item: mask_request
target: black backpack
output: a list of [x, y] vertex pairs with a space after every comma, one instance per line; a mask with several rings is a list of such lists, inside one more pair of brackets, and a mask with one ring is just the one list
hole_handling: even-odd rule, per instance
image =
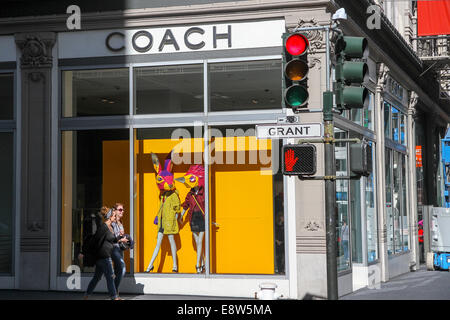
[[88, 235], [84, 241], [82, 249], [83, 255], [83, 266], [87, 267], [91, 267], [95, 265], [97, 259], [97, 255], [98, 247], [96, 242], [95, 241], [95, 233], [94, 235], [90, 234], [92, 235]]

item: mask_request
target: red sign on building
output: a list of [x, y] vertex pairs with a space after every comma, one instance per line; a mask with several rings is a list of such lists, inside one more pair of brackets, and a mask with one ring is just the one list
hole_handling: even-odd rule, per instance
[[416, 167], [422, 167], [422, 146], [416, 146]]

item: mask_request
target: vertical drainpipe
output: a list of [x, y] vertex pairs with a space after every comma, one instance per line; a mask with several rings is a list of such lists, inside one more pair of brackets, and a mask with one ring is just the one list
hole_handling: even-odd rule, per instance
[[385, 203], [385, 144], [383, 113], [383, 99], [382, 94], [386, 85], [387, 75], [389, 71], [388, 67], [383, 63], [379, 63], [375, 100], [376, 134], [377, 135], [376, 156], [376, 163], [377, 185], [376, 189], [377, 195], [378, 221], [378, 229], [379, 259], [381, 270], [381, 274], [380, 278], [383, 283], [389, 280], [387, 248], [386, 208]]
[[407, 120], [407, 137], [409, 160], [408, 177], [409, 175], [408, 192], [410, 208], [409, 217], [410, 251], [410, 269], [413, 271], [419, 269], [420, 264], [418, 236], [418, 221], [416, 187], [417, 187], [415, 159], [415, 124], [414, 119], [415, 111], [415, 107], [418, 101], [418, 97], [417, 92], [411, 91], [409, 102]]

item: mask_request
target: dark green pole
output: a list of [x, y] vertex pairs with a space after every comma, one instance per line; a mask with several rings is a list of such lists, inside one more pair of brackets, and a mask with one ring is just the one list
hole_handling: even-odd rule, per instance
[[338, 300], [337, 266], [337, 256], [336, 217], [336, 204], [335, 181], [336, 171], [334, 149], [334, 129], [332, 108], [333, 104], [333, 92], [329, 91], [323, 92], [323, 100], [324, 138], [325, 142], [324, 147], [325, 169], [325, 176], [326, 218], [326, 245], [327, 275], [327, 296], [328, 300]]

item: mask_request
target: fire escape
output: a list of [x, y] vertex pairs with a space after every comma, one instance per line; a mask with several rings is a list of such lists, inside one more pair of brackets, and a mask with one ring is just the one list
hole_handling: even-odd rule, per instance
[[440, 98], [450, 100], [450, 35], [442, 35], [438, 36], [430, 36], [413, 38], [413, 44], [418, 55], [423, 62], [424, 66], [424, 72], [434, 72], [438, 81], [440, 84], [440, 90], [439, 94]]

